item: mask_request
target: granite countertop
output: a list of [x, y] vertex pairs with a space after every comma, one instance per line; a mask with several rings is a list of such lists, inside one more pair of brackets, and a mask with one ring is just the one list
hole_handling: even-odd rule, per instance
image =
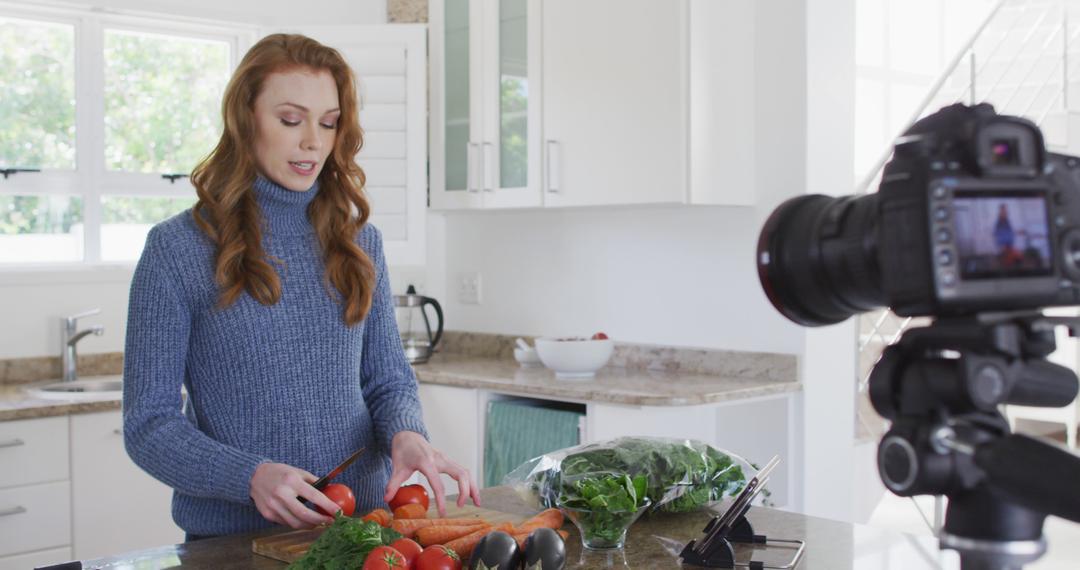
[[[753, 508], [748, 516], [757, 533], [773, 538], [806, 540], [806, 550], [797, 570], [835, 570], [841, 568], [860, 570], [877, 570], [886, 566], [911, 570], [930, 568], [951, 570], [958, 568], [954, 553], [940, 553], [932, 536], [920, 537], [765, 508]], [[712, 512], [702, 512], [674, 515], [663, 514], [642, 518], [630, 528], [625, 549], [612, 552], [583, 551], [576, 528], [568, 521], [565, 527], [571, 534], [567, 542], [568, 568], [637, 568], [644, 569], [679, 568], [677, 554], [688, 540], [699, 537]], [[230, 536], [121, 554], [110, 557], [83, 561], [83, 569], [113, 569], [181, 567], [195, 569], [283, 569], [287, 564], [252, 553], [253, 538], [286, 531], [280, 528], [262, 532]], [[480, 491], [484, 508], [527, 515], [532, 512], [510, 488], [494, 487]], [[735, 554], [740, 561], [749, 558], [772, 565], [781, 565], [789, 561], [795, 551], [784, 547], [754, 548], [738, 546]]]
[[552, 371], [541, 366], [523, 367], [512, 360], [452, 353], [435, 355], [428, 363], [413, 366], [420, 382], [481, 389], [510, 394], [536, 396], [567, 400], [599, 402], [632, 405], [667, 406], [705, 404], [798, 391], [802, 388], [794, 376], [786, 380], [691, 372], [605, 366], [592, 379], [558, 379]]
[[[448, 331], [440, 344], [441, 350], [428, 363], [413, 365], [420, 383], [482, 389], [500, 393], [579, 402], [596, 402], [640, 406], [677, 406], [714, 403], [801, 391], [797, 376], [797, 360], [790, 355], [617, 343], [611, 361], [591, 379], [560, 379], [543, 366], [522, 367], [512, 358], [515, 336]], [[0, 362], [0, 421], [120, 409], [120, 397], [100, 398], [91, 401], [35, 398], [25, 392], [25, 388], [49, 382], [36, 382], [45, 378], [55, 378], [59, 372], [59, 359], [44, 357]], [[82, 378], [121, 374], [123, 358], [121, 352], [80, 357], [79, 368]]]

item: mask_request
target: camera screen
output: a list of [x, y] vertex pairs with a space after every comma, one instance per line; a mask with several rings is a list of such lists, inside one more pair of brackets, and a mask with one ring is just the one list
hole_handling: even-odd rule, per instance
[[1053, 268], [1046, 203], [1044, 194], [1027, 192], [1020, 194], [957, 191], [953, 202], [958, 262], [962, 279], [987, 279], [1005, 277], [1043, 276], [1051, 273]]

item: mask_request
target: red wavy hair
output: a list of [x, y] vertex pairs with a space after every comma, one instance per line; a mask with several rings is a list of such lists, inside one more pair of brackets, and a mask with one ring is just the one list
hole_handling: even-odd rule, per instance
[[255, 135], [254, 103], [268, 74], [299, 69], [330, 72], [338, 90], [340, 113], [333, 148], [319, 176], [319, 190], [306, 212], [323, 249], [326, 288], [334, 287], [343, 306], [343, 318], [348, 327], [361, 322], [370, 310], [376, 277], [373, 263], [356, 242], [356, 236], [370, 215], [370, 206], [363, 193], [365, 174], [354, 159], [364, 141], [359, 123], [355, 76], [339, 52], [303, 35], [275, 34], [262, 38], [245, 55], [229, 81], [222, 103], [223, 133], [214, 150], [196, 166], [190, 177], [199, 198], [192, 211], [197, 225], [217, 244], [215, 279], [221, 290], [219, 307], [228, 307], [245, 291], [263, 305], [276, 304], [281, 296], [280, 278], [263, 249], [260, 229], [261, 215], [252, 188], [257, 175], [251, 142]]

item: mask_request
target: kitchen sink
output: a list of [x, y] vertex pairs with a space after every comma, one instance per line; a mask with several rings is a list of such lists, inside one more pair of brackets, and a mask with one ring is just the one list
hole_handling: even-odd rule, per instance
[[69, 400], [91, 400], [120, 398], [122, 393], [122, 376], [118, 375], [89, 377], [72, 382], [53, 382], [43, 385], [27, 387], [26, 391], [31, 397], [48, 399]]

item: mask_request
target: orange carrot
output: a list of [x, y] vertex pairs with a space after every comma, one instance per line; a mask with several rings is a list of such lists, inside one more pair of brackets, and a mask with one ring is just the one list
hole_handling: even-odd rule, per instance
[[417, 529], [415, 536], [418, 542], [425, 547], [433, 545], [444, 544], [458, 538], [479, 530], [480, 525], [464, 525], [452, 526], [435, 525]]
[[373, 521], [383, 527], [387, 527], [391, 526], [392, 516], [387, 510], [381, 508], [373, 510], [361, 518], [364, 521]]
[[395, 519], [420, 519], [427, 518], [427, 510], [423, 505], [416, 503], [410, 503], [401, 506], [394, 510], [393, 515]]
[[[524, 549], [526, 540], [530, 536], [532, 531], [528, 531], [530, 532], [512, 534], [513, 537], [518, 544], [519, 548]], [[562, 537], [564, 541], [568, 539], [569, 535], [568, 531], [562, 530], [555, 531]]]
[[462, 560], [467, 560], [482, 537], [494, 531], [502, 531], [509, 534], [513, 529], [513, 525], [509, 523], [504, 523], [494, 527], [486, 527], [464, 536], [446, 543], [444, 546], [453, 550], [457, 553]]
[[394, 530], [407, 537], [412, 538], [418, 529], [430, 526], [464, 526], [485, 524], [490, 525], [487, 521], [477, 518], [434, 518], [430, 519], [399, 519], [393, 520], [391, 525]]
[[549, 508], [539, 513], [515, 528], [515, 534], [526, 532], [542, 527], [557, 529], [561, 528], [564, 523], [564, 515], [557, 509]]

